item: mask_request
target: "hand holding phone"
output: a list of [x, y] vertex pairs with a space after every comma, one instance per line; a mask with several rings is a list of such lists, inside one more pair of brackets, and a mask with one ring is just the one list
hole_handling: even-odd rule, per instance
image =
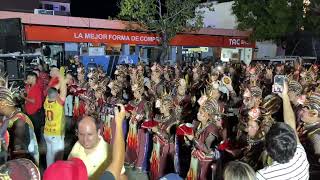
[[282, 93], [284, 86], [284, 84], [286, 80], [286, 76], [282, 75], [275, 75], [274, 78], [274, 83], [272, 87], [272, 92], [275, 93]]

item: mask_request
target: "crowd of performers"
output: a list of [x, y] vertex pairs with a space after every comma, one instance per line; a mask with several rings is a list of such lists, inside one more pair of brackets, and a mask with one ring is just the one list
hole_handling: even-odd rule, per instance
[[[273, 75], [287, 75], [289, 82], [289, 94], [296, 113], [300, 135], [307, 148], [311, 164], [318, 169], [320, 154], [320, 126], [318, 118], [320, 111], [320, 92], [318, 78], [318, 66], [305, 68], [298, 64], [293, 67], [281, 65], [267, 67], [263, 64], [235, 66], [231, 65], [216, 66], [198, 63], [181, 67], [177, 66], [173, 67], [154, 64], [148, 67], [141, 63], [136, 66], [118, 65], [114, 79], [107, 78], [101, 69], [93, 70], [86, 75], [83, 68], [78, 68], [78, 81], [76, 87], [84, 90], [75, 101], [74, 115], [81, 117], [85, 113], [97, 115], [104, 125], [102, 130], [104, 139], [109, 143], [113, 143], [114, 125], [112, 112], [114, 106], [118, 103], [126, 104], [127, 119], [123, 125], [126, 139], [126, 165], [145, 173], [149, 173], [151, 179], [158, 179], [168, 173], [178, 173], [181, 177], [189, 179], [208, 179], [221, 175], [220, 171], [225, 163], [231, 160], [238, 159], [247, 163], [257, 170], [262, 168], [271, 162], [264, 151], [264, 137], [273, 123], [277, 121], [283, 121], [281, 98], [272, 93]], [[69, 92], [76, 91], [71, 88]]]
[[[286, 75], [288, 80], [289, 96], [295, 111], [299, 135], [307, 153], [311, 171], [320, 171], [320, 88], [318, 66], [305, 67], [300, 64], [288, 65], [281, 64], [275, 65], [254, 64], [250, 65], [240, 64], [228, 64], [214, 65], [210, 63], [197, 63], [172, 66], [163, 66], [156, 63], [149, 66], [142, 63], [135, 65], [118, 65], [113, 77], [107, 77], [105, 73], [101, 67], [87, 70], [80, 64], [75, 73], [67, 72], [66, 76], [68, 88], [68, 95], [65, 102], [65, 111], [69, 111], [74, 123], [85, 115], [90, 115], [100, 120], [103, 125], [101, 129], [102, 136], [106, 142], [112, 145], [115, 130], [115, 126], [113, 110], [117, 103], [125, 104], [127, 114], [123, 126], [126, 144], [125, 165], [149, 176], [152, 179], [158, 179], [169, 173], [176, 173], [189, 180], [221, 178], [223, 168], [228, 161], [239, 160], [249, 164], [253, 169], [257, 170], [271, 164], [271, 159], [266, 155], [264, 144], [265, 136], [272, 124], [279, 121], [283, 121], [282, 108], [282, 99], [277, 95], [272, 93], [273, 77], [277, 75]], [[2, 93], [0, 88], [0, 106], [5, 106], [10, 100], [1, 98]], [[13, 126], [9, 124], [5, 127]]]

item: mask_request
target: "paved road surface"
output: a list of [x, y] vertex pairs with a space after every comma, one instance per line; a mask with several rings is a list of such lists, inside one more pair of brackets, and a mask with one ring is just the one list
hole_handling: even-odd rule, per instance
[[129, 180], [147, 180], [149, 179], [148, 176], [142, 173], [139, 173], [139, 172], [132, 169], [133, 168], [127, 168], [126, 166], [126, 173], [128, 177]]

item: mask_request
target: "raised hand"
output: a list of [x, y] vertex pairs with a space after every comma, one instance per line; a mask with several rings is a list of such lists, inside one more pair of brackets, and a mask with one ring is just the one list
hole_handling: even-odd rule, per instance
[[126, 113], [125, 108], [123, 104], [118, 104], [116, 105], [120, 107], [120, 112], [119, 110], [116, 106], [114, 109], [116, 123], [118, 123], [122, 124], [123, 121], [125, 117]]

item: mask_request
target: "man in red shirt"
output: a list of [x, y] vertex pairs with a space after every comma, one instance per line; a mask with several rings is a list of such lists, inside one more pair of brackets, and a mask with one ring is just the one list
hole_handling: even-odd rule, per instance
[[47, 85], [45, 85], [43, 80], [40, 76], [40, 71], [38, 69], [34, 69], [32, 72], [36, 73], [36, 74], [38, 78], [37, 77], [37, 82], [39, 85], [43, 93], [43, 99], [44, 101], [45, 93], [44, 95], [44, 90]]
[[43, 92], [41, 88], [41, 87], [37, 81], [38, 78], [36, 73], [32, 72], [27, 75], [25, 90], [25, 91], [26, 92], [21, 95], [25, 100], [25, 109], [26, 113], [30, 118], [33, 124], [36, 136], [37, 136], [37, 141], [39, 141], [40, 143], [41, 137], [41, 128], [44, 124], [44, 116], [42, 108], [43, 104]]

